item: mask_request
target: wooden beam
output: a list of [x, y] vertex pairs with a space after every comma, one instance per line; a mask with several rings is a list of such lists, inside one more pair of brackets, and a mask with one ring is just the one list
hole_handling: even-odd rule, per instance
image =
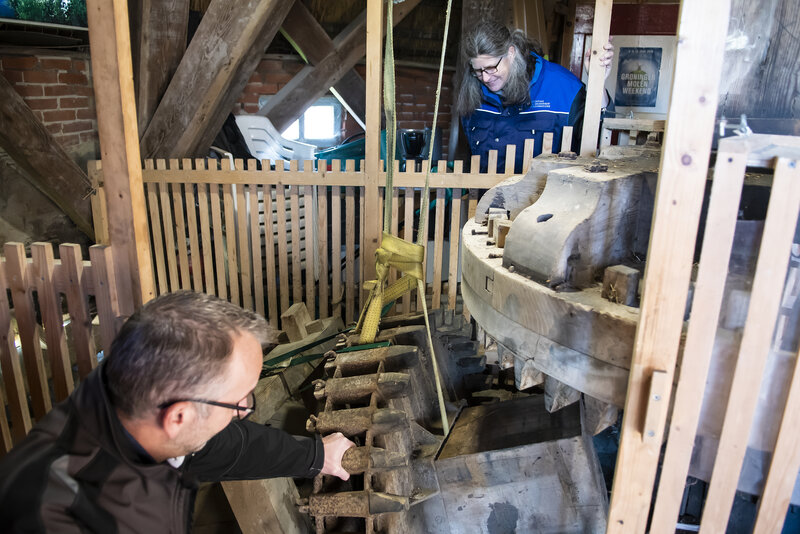
[[374, 260], [379, 243], [381, 221], [378, 215], [379, 191], [381, 164], [380, 156], [381, 106], [382, 85], [383, 1], [379, 0], [368, 0], [367, 7], [366, 47], [367, 55], [366, 69], [367, 79], [367, 94], [371, 96], [367, 100], [366, 116], [367, 126], [365, 144], [365, 184], [364, 189], [366, 213], [364, 219], [364, 236], [365, 250], [361, 252], [366, 261], [362, 280], [370, 280], [375, 278], [376, 268]]
[[91, 222], [91, 207], [89, 197], [91, 190], [91, 183], [88, 177], [66, 153], [45, 128], [22, 98], [4, 77], [0, 74], [0, 122], [3, 126], [0, 130], [0, 146], [24, 173], [34, 186], [56, 204], [76, 225], [79, 229], [92, 238], [94, 234]]
[[250, 0], [232, 3], [226, 0], [213, 0], [205, 14], [141, 141], [141, 152], [146, 157], [183, 157], [204, 155], [222, 126], [234, 103], [240, 94], [292, 5], [294, 0]]
[[[286, 18], [282, 29], [294, 42], [311, 65], [315, 65], [321, 62], [327, 55], [336, 49], [333, 41], [313, 16], [303, 2], [296, 1]], [[353, 68], [342, 75], [341, 79], [334, 84], [334, 88], [344, 102], [350, 113], [363, 123], [365, 115], [366, 89], [364, 80]]]
[[[303, 69], [259, 110], [258, 115], [266, 116], [280, 132], [301, 116], [306, 109], [322, 96], [344, 76], [357, 62], [363, 58], [367, 49], [367, 43], [364, 36], [367, 29], [368, 10], [360, 14], [332, 41], [333, 49], [317, 62], [315, 67], [308, 66]], [[421, 0], [408, 0], [393, 7], [394, 25], [401, 21]], [[375, 93], [367, 91], [380, 104], [381, 87], [379, 82]]]
[[87, 7], [93, 78], [102, 163], [104, 173], [110, 243], [114, 251], [114, 275], [117, 282], [116, 290], [119, 300], [119, 310], [122, 316], [129, 316], [135, 309], [155, 296], [148, 232], [136, 120], [127, 5], [119, 0], [88, 0]]
[[688, 2], [682, 5], [673, 89], [669, 109], [649, 247], [640, 320], [637, 330], [622, 426], [622, 432], [609, 513], [608, 534], [645, 531], [671, 391], [668, 387], [661, 401], [653, 435], [646, 440], [642, 427], [651, 379], [657, 373], [666, 373], [666, 383], [672, 383], [684, 316], [699, 217], [706, 183], [724, 48], [731, 2], [706, 3]]
[[592, 36], [592, 44], [590, 64], [588, 78], [581, 145], [581, 155], [590, 157], [596, 154], [599, 131], [600, 117], [604, 89], [605, 69], [599, 64], [603, 49], [609, 38], [612, 4], [612, 0], [596, 0]]
[[140, 22], [140, 26], [134, 30], [134, 24], [131, 25], [133, 34], [131, 39], [136, 39], [131, 46], [138, 51], [134, 56], [134, 69], [137, 103], [138, 126], [140, 132], [144, 132], [169, 84], [170, 79], [177, 69], [186, 48], [189, 12], [189, 0], [138, 0], [130, 6], [131, 11], [138, 10], [136, 17]]

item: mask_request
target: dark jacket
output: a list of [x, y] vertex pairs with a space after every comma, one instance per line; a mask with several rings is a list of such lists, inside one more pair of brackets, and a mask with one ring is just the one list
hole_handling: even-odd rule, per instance
[[161, 533], [183, 533], [189, 530], [194, 497], [198, 482], [264, 478], [283, 476], [310, 477], [318, 474], [323, 464], [324, 454], [321, 441], [304, 438], [299, 440], [279, 430], [247, 422], [234, 421], [208, 442], [202, 450], [186, 458], [178, 469], [165, 462], [157, 463], [127, 434], [109, 403], [103, 381], [101, 364], [69, 398], [57, 406], [33, 428], [29, 435], [0, 462], [0, 530], [4, 533], [32, 532]]
[[503, 172], [505, 167], [506, 144], [516, 145], [515, 162], [515, 173], [522, 173], [522, 162], [525, 139], [534, 138], [534, 156], [542, 152], [543, 133], [550, 132], [554, 133], [553, 152], [558, 153], [561, 149], [561, 138], [564, 125], [574, 126], [572, 147], [564, 147], [577, 150], [581, 134], [585, 97], [585, 86], [570, 71], [537, 55], [532, 53], [533, 73], [529, 88], [529, 101], [522, 104], [505, 106], [500, 97], [481, 84], [483, 98], [481, 106], [464, 118], [462, 122], [472, 154], [481, 156], [481, 171], [486, 172], [489, 150], [498, 150], [497, 172]]

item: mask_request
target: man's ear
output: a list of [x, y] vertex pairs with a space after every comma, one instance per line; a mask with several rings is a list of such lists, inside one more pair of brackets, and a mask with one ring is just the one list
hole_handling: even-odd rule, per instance
[[162, 410], [161, 419], [161, 427], [170, 439], [174, 439], [180, 432], [184, 428], [193, 423], [196, 417], [196, 412], [192, 402], [178, 402], [168, 406]]

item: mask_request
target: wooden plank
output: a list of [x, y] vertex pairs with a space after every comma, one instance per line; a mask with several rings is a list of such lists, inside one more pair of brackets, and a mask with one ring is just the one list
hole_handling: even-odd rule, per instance
[[[359, 311], [364, 308], [364, 302], [366, 298], [367, 292], [363, 290], [361, 282], [365, 279], [364, 274], [365, 264], [375, 264], [374, 255], [370, 258], [365, 255], [365, 226], [366, 222], [365, 207], [365, 192], [364, 188], [358, 188], [359, 205], [358, 214], [358, 219], [362, 221], [359, 233], [359, 242], [358, 246], [359, 254], [359, 260], [358, 271], [360, 279], [354, 281], [355, 291], [356, 305]], [[374, 208], [380, 208], [382, 204], [379, 187], [378, 198], [378, 204]], [[383, 220], [382, 214], [378, 213], [377, 218], [379, 226]]]
[[543, 141], [542, 154], [551, 154], [553, 151], [554, 137], [552, 132], [547, 132], [543, 134]]
[[7, 273], [9, 265], [7, 261], [1, 261], [0, 266], [0, 369], [2, 373], [12, 426], [12, 439], [14, 443], [19, 443], [27, 434], [32, 426], [25, 385], [20, 360], [14, 340], [15, 334], [12, 324], [9, 302], [7, 296], [9, 287]]
[[[166, 264], [162, 234], [163, 226], [161, 223], [160, 210], [158, 206], [158, 190], [161, 184], [155, 183], [146, 183], [148, 206], [152, 232], [152, 247], [155, 264], [155, 272], [157, 280], [157, 292], [159, 295], [169, 291]], [[152, 159], [146, 162], [146, 164], [152, 164]]]
[[285, 186], [278, 184], [276, 188], [275, 200], [277, 217], [278, 257], [278, 261], [279, 267], [278, 276], [280, 284], [280, 306], [279, 311], [281, 314], [288, 309], [290, 305], [289, 286], [289, 280], [290, 274], [288, 262], [288, 250], [286, 238], [287, 234], [286, 227], [286, 207]]
[[595, 4], [592, 37], [591, 63], [589, 69], [587, 86], [583, 128], [581, 139], [581, 156], [593, 157], [596, 153], [601, 115], [602, 99], [604, 90], [605, 70], [599, 63], [600, 57], [604, 51], [603, 46], [609, 41], [609, 36], [612, 6], [612, 0], [596, 0]]
[[314, 186], [305, 186], [303, 191], [305, 220], [305, 250], [306, 254], [305, 269], [305, 278], [306, 304], [311, 314], [311, 318], [319, 318], [316, 308], [316, 278], [315, 273], [317, 270], [317, 245], [315, 237], [316, 230], [314, 222], [314, 218], [319, 215], [314, 208]]
[[[414, 230], [415, 190], [409, 187], [404, 189], [404, 240], [411, 242], [415, 242]], [[413, 290], [402, 297], [403, 311], [406, 313], [416, 310], [414, 293], [417, 291]]]
[[479, 199], [479, 190], [475, 189], [469, 189], [468, 212], [468, 219], [473, 219], [475, 216], [477, 208], [477, 204]]
[[[164, 254], [167, 262], [169, 287], [170, 291], [177, 291], [180, 287], [177, 260], [175, 253], [176, 248], [173, 219], [170, 198], [166, 181], [162, 181], [159, 185], [159, 191], [161, 218], [163, 224], [164, 246]], [[156, 169], [166, 169], [167, 165], [165, 159], [158, 159], [156, 162]]]
[[148, 127], [142, 134], [141, 149], [144, 157], [200, 156], [207, 150], [261, 59], [264, 51], [275, 35], [292, 5], [293, 0], [244, 0], [233, 3], [226, 0], [212, 0], [209, 5]]
[[[236, 197], [236, 205], [237, 229], [239, 249], [239, 275], [241, 282], [241, 300], [243, 308], [254, 310], [253, 303], [252, 280], [250, 251], [259, 252], [257, 249], [251, 247], [248, 240], [248, 231], [247, 204], [245, 194], [245, 184], [238, 184], [235, 191]], [[241, 164], [240, 160], [237, 164]]]
[[750, 429], [758, 398], [760, 381], [765, 367], [778, 310], [794, 234], [793, 225], [785, 221], [796, 221], [800, 210], [800, 171], [795, 160], [778, 158], [754, 277], [748, 312], [727, 404], [716, 458], [701, 522], [701, 531], [718, 532], [726, 528], [746, 448], [742, 443], [742, 433]]
[[342, 226], [341, 207], [341, 188], [333, 185], [331, 196], [331, 261], [332, 283], [332, 297], [331, 301], [332, 311], [332, 317], [342, 317], [342, 303], [344, 295], [341, 284], [342, 280], [341, 261], [341, 230]]
[[456, 307], [458, 283], [459, 248], [461, 240], [460, 232], [461, 228], [460, 222], [461, 216], [462, 191], [460, 188], [452, 189], [452, 198], [449, 259], [448, 284], [448, 309], [454, 312]]
[[318, 188], [318, 210], [317, 215], [318, 219], [317, 244], [318, 248], [319, 270], [319, 319], [330, 317], [329, 307], [330, 303], [328, 248], [328, 230], [331, 225], [328, 221], [328, 216], [327, 187], [323, 186]]
[[571, 151], [573, 134], [573, 126], [566, 126], [562, 129], [561, 152], [567, 152]]
[[114, 276], [112, 250], [110, 246], [100, 245], [94, 245], [89, 248], [89, 252], [92, 265], [92, 273], [94, 280], [95, 301], [99, 318], [99, 326], [102, 349], [105, 354], [109, 354], [112, 341], [117, 331], [117, 320], [120, 316], [118, 297]]
[[75, 244], [61, 244], [59, 250], [64, 276], [67, 283], [66, 296], [71, 325], [71, 334], [79, 375], [82, 380], [97, 366], [97, 353], [92, 332], [92, 319], [89, 312], [87, 294], [88, 276], [85, 272], [80, 246]]
[[[293, 186], [289, 187], [290, 201], [291, 247], [292, 271], [292, 303], [299, 303], [303, 301], [302, 272], [302, 267], [301, 260], [302, 256], [301, 247], [299, 191], [299, 186]], [[292, 165], [297, 165], [297, 161], [292, 161]]]
[[[10, 451], [13, 445], [13, 440], [6, 413], [5, 405], [4, 402], [2, 408], [0, 411], [0, 458]], [[5, 399], [6, 397], [2, 383], [0, 383], [0, 398]]]
[[[197, 224], [197, 211], [198, 211], [194, 185], [187, 185], [184, 189], [185, 193], [186, 211], [186, 217], [189, 236], [189, 253], [191, 265], [191, 287], [194, 291], [203, 292], [202, 266], [201, 259], [204, 256], [203, 251], [208, 249], [201, 249]], [[183, 169], [192, 169], [192, 160], [187, 158], [183, 160]]]
[[[259, 218], [259, 186], [254, 185], [250, 185], [248, 189], [249, 214], [253, 272], [253, 283], [255, 306], [255, 311], [262, 316], [266, 316], [265, 309], [264, 286], [264, 281], [262, 265], [262, 247], [261, 232]], [[250, 166], [248, 167], [255, 170], [255, 165]]]
[[74, 384], [63, 322], [62, 308], [60, 295], [55, 287], [54, 270], [54, 255], [51, 243], [33, 243], [31, 247], [32, 269], [47, 347], [47, 354], [50, 365], [54, 395], [56, 402], [61, 402], [69, 396], [74, 388]]
[[800, 434], [797, 430], [800, 426], [800, 413], [797, 409], [800, 404], [800, 367], [797, 363], [800, 359], [800, 354], [796, 354], [794, 359], [795, 365], [777, 439], [770, 464], [763, 492], [760, 499], [753, 534], [765, 534], [782, 531], [796, 478], [790, 475], [800, 470]]
[[433, 288], [433, 292], [431, 309], [439, 309], [441, 306], [442, 282], [443, 258], [445, 207], [445, 189], [439, 187], [436, 191], [436, 204], [435, 217], [434, 240], [433, 278], [432, 282]]
[[[422, 237], [421, 243], [424, 245], [423, 267], [423, 276], [427, 277], [427, 270], [428, 258], [430, 253], [428, 245], [428, 241], [430, 222], [430, 212], [425, 219], [424, 225], [420, 230]], [[418, 289], [417, 293], [417, 310], [423, 310], [422, 298], [427, 298], [428, 280], [426, 279], [424, 285], [425, 293], [421, 295]], [[420, 206], [420, 215], [424, 209], [429, 212], [430, 208], [428, 205], [423, 206], [421, 201]], [[423, 172], [425, 172], [427, 161], [423, 161]], [[417, 241], [420, 241], [418, 233]]]
[[97, 160], [90, 160], [87, 164], [89, 175], [95, 194], [91, 195], [92, 213], [92, 221], [95, 233], [95, 242], [98, 244], [109, 244], [108, 215], [105, 191], [105, 187], [101, 180], [102, 179], [101, 162]]
[[222, 222], [220, 190], [221, 185], [217, 184], [211, 184], [209, 192], [209, 200], [211, 207], [212, 225], [214, 240], [214, 272], [216, 272], [217, 291], [215, 295], [223, 299], [227, 299], [228, 291], [228, 287], [226, 278], [225, 251], [225, 242], [222, 230], [223, 227]]
[[[344, 321], [346, 325], [354, 319], [357, 288], [355, 286], [355, 239], [356, 229], [353, 225], [346, 228], [345, 241], [345, 310]], [[345, 218], [350, 221], [355, 213], [355, 188], [348, 186], [345, 190]], [[361, 254], [364, 253], [362, 249]]]
[[0, 129], [0, 146], [11, 158], [38, 190], [44, 194], [60, 208], [84, 234], [94, 238], [94, 232], [91, 222], [91, 207], [89, 199], [91, 191], [91, 183], [88, 177], [69, 156], [38, 119], [22, 98], [5, 78], [0, 74], [0, 123], [14, 126]]
[[[184, 195], [180, 184], [171, 184], [171, 189], [173, 205], [175, 233], [175, 238], [177, 242], [178, 258], [178, 264], [180, 271], [180, 276], [179, 281], [181, 289], [188, 290], [192, 290], [187, 243], [187, 234], [186, 221], [183, 208], [184, 202]], [[171, 160], [176, 166], [178, 160]]]
[[241, 305], [241, 301], [239, 287], [239, 273], [236, 240], [236, 231], [233, 186], [229, 184], [223, 184], [222, 188], [223, 196], [223, 205], [225, 224], [225, 232], [224, 236], [227, 260], [227, 275], [228, 287], [230, 296], [229, 300], [237, 305]]
[[201, 236], [201, 251], [203, 259], [203, 286], [197, 290], [202, 290], [209, 294], [216, 294], [214, 271], [214, 249], [211, 238], [211, 225], [209, 221], [209, 207], [208, 184], [198, 184], [197, 196], [199, 221]]
[[143, 193], [141, 173], [141, 158], [135, 112], [136, 107], [130, 51], [130, 42], [127, 4], [109, 0], [97, 0], [87, 11], [88, 19], [95, 104], [105, 180], [105, 189], [108, 208], [110, 244], [121, 249], [113, 255], [115, 275], [121, 313], [127, 318], [135, 309], [156, 296], [148, 236], [148, 222]]
[[135, 11], [140, 24], [131, 24], [131, 31], [136, 33], [136, 37], [132, 36], [132, 49], [138, 52], [134, 57], [133, 63], [136, 86], [138, 130], [144, 132], [180, 61], [186, 48], [190, 0], [139, 0], [130, 7]]
[[674, 533], [682, 499], [698, 422], [719, 316], [726, 278], [718, 273], [726, 272], [730, 256], [745, 168], [746, 154], [735, 154], [725, 149], [732, 141], [720, 141], [709, 204], [706, 227], [697, 275], [693, 305], [683, 352], [682, 369], [676, 391], [665, 454], [650, 533]]
[[[380, 155], [381, 103], [379, 98], [367, 98], [366, 113], [367, 124], [365, 146], [365, 205], [368, 212], [360, 214], [364, 221], [365, 247], [359, 252], [365, 257], [374, 258], [380, 239], [380, 222], [375, 215], [377, 211], [381, 164]], [[379, 0], [368, 0], [366, 14], [366, 79], [368, 95], [381, 95], [382, 79], [382, 52], [383, 2]], [[360, 277], [365, 280], [376, 279], [375, 264], [371, 263], [360, 273]], [[345, 323], [352, 316], [347, 315]]]
[[570, 66], [570, 60], [575, 30], [575, 16], [577, 0], [568, 0], [567, 5], [567, 11], [564, 17], [564, 22], [561, 43], [561, 51], [559, 61], [560, 65], [568, 69]]
[[[393, 187], [392, 196], [393, 197], [392, 206], [391, 227], [390, 231], [391, 235], [399, 237], [399, 217], [400, 189], [396, 187]], [[399, 278], [397, 269], [391, 269], [389, 273], [389, 284], [394, 282]], [[395, 313], [400, 311], [399, 304], [394, 307]]]
[[[725, 36], [728, 24], [729, 2], [713, 3], [683, 3], [682, 10], [673, 91], [685, 97], [670, 101], [670, 127], [666, 133], [656, 197], [645, 278], [646, 290], [642, 300], [639, 325], [637, 329], [622, 426], [622, 432], [609, 513], [608, 533], [645, 531], [662, 436], [655, 436], [654, 444], [641, 441], [644, 401], [650, 376], [655, 369], [667, 372], [667, 382], [671, 384], [680, 339], [700, 210], [706, 181], [708, 156], [711, 146]], [[666, 409], [659, 415], [666, 419]], [[669, 406], [669, 398], [663, 404]]]
[[10, 290], [16, 317], [25, 365], [25, 369], [34, 417], [40, 420], [52, 407], [49, 391], [47, 376], [40, 344], [41, 334], [40, 328], [36, 321], [36, 315], [33, 297], [34, 284], [30, 283], [24, 246], [20, 243], [9, 242], [4, 245], [4, 251], [6, 259], [7, 281]]
[[[275, 240], [274, 233], [273, 220], [271, 215], [273, 211], [273, 190], [271, 186], [266, 186], [263, 191], [265, 226], [265, 239], [266, 243], [265, 248], [266, 274], [267, 278], [269, 321], [272, 326], [277, 329], [279, 325], [278, 297], [277, 286], [278, 282], [276, 270]], [[277, 197], [277, 190], [274, 195]], [[283, 188], [279, 184], [278, 188]]]

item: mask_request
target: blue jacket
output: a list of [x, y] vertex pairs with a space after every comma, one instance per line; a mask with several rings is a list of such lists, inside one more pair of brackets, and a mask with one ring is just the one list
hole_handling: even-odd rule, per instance
[[499, 95], [491, 92], [482, 83], [483, 100], [481, 106], [461, 120], [472, 154], [481, 156], [481, 171], [486, 172], [489, 150], [498, 150], [497, 171], [504, 172], [506, 145], [516, 145], [515, 173], [522, 173], [522, 160], [525, 139], [535, 139], [534, 155], [541, 153], [544, 132], [554, 132], [553, 152], [558, 153], [561, 149], [562, 130], [565, 125], [574, 126], [573, 146], [565, 149], [576, 149], [580, 139], [585, 99], [585, 86], [568, 70], [537, 55], [531, 53], [535, 65], [529, 88], [529, 102], [518, 105], [504, 106]]

